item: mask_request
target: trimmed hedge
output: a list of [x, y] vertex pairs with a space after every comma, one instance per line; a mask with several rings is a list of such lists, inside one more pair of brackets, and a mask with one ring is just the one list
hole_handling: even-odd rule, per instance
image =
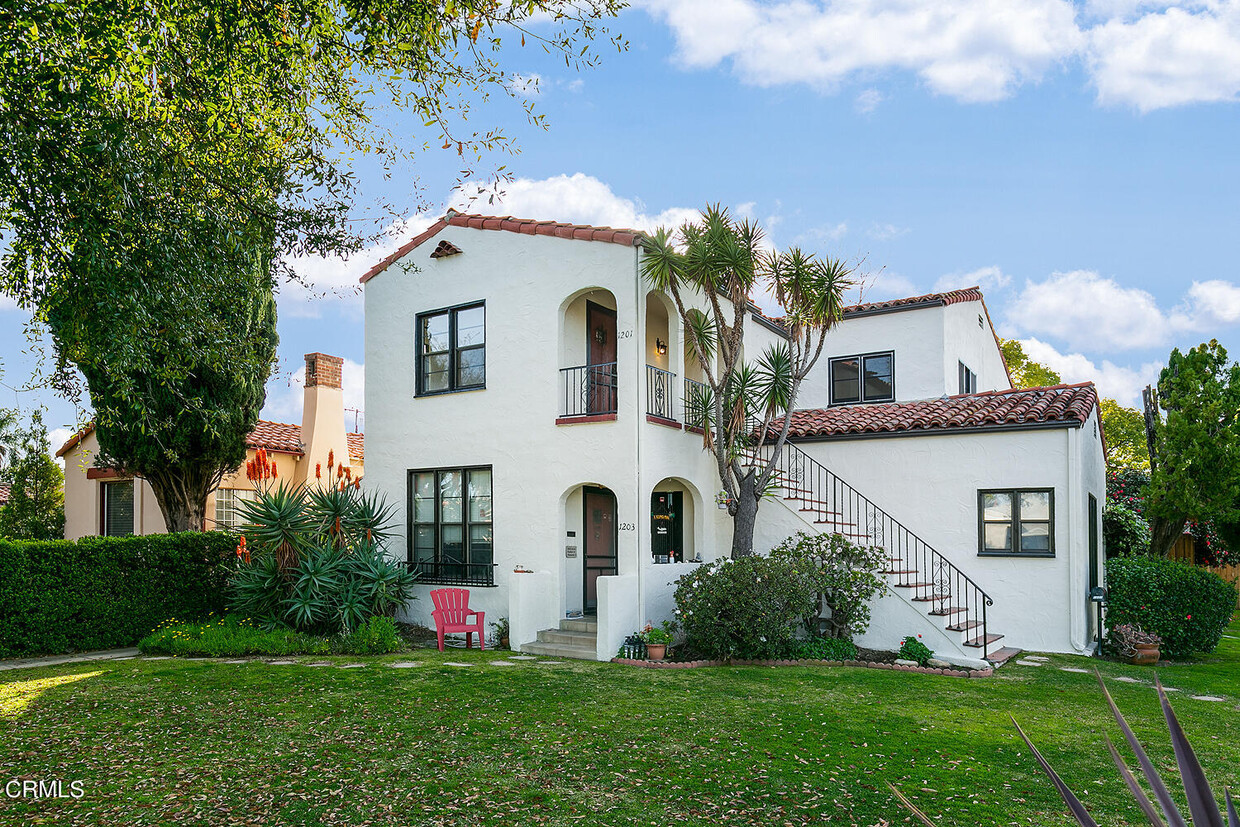
[[88, 537], [75, 541], [0, 541], [0, 657], [54, 654], [134, 645], [160, 623], [172, 617], [192, 621], [223, 610], [227, 567], [236, 547], [236, 538], [222, 532], [190, 533], [129, 537]]
[[1237, 596], [1236, 586], [1203, 569], [1163, 558], [1141, 557], [1112, 558], [1107, 564], [1108, 609], [1107, 614], [1107, 629], [1129, 622], [1162, 637], [1161, 651], [1165, 656], [1182, 657], [1197, 652], [1211, 652], [1218, 644], [1236, 606]]

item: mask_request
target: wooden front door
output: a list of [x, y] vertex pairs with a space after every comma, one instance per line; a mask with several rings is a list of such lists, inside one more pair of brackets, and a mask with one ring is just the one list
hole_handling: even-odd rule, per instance
[[583, 492], [584, 512], [583, 524], [585, 533], [583, 558], [584, 574], [584, 607], [587, 613], [597, 612], [597, 577], [617, 574], [617, 550], [616, 499], [608, 489], [586, 487]]
[[617, 317], [615, 311], [587, 301], [587, 414], [615, 413], [618, 408], [616, 373], [617, 353]]

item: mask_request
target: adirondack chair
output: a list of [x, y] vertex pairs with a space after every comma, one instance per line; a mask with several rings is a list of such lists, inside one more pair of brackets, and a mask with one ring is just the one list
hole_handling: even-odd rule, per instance
[[[472, 633], [476, 631], [479, 637], [480, 649], [485, 649], [484, 612], [469, 610], [469, 589], [446, 588], [431, 591], [430, 593], [435, 609], [431, 612], [436, 626], [439, 652], [444, 650], [444, 633], [462, 632], [466, 634], [467, 648], [472, 648]], [[477, 619], [472, 623], [467, 622], [471, 616]]]

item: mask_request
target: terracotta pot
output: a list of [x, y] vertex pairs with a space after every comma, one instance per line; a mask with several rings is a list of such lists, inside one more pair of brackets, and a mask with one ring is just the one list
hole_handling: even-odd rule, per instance
[[665, 657], [666, 653], [667, 644], [646, 644], [648, 660], [655, 661], [663, 661]]
[[506, 636], [504, 636], [499, 639], [500, 648], [505, 650], [509, 649], [509, 638]]
[[1131, 663], [1139, 665], [1151, 665], [1157, 663], [1160, 657], [1160, 648], [1159, 644], [1135, 644], [1137, 652], [1130, 660]]

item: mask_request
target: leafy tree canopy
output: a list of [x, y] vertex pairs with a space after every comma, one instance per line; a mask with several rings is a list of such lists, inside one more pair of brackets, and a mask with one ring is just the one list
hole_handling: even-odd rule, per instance
[[1018, 339], [999, 339], [1000, 348], [1015, 387], [1022, 388], [1051, 386], [1061, 384], [1063, 380], [1059, 374], [1048, 367], [1029, 358]]
[[10, 486], [9, 500], [0, 509], [0, 537], [25, 540], [41, 540], [58, 539], [63, 536], [65, 518], [63, 488], [64, 476], [58, 464], [51, 456], [48, 436], [41, 412], [37, 411], [31, 415], [29, 427], [18, 432], [13, 443], [14, 449], [9, 462], [0, 474], [0, 481]]

